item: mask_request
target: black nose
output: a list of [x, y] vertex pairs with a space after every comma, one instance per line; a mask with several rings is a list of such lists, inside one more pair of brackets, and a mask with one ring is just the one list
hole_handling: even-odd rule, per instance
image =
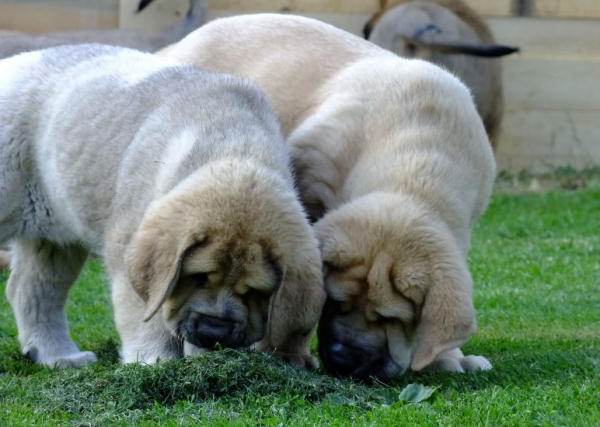
[[213, 348], [218, 344], [228, 347], [234, 346], [232, 342], [234, 326], [234, 322], [230, 320], [207, 315], [197, 315], [190, 318], [184, 323], [183, 328], [184, 335], [187, 341], [202, 348]]
[[220, 318], [210, 316], [202, 315], [199, 319], [197, 329], [198, 333], [203, 336], [207, 338], [213, 338], [217, 340], [224, 337], [228, 336], [231, 332], [233, 327], [233, 323], [228, 320], [224, 320]]
[[347, 343], [334, 342], [322, 349], [321, 356], [324, 362], [325, 368], [332, 374], [345, 376], [351, 376], [358, 371], [362, 370], [369, 361], [370, 357], [364, 350]]

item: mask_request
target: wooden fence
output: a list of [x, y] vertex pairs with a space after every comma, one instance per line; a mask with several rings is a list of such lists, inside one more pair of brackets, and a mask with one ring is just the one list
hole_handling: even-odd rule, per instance
[[[504, 59], [504, 72], [506, 109], [502, 135], [497, 155], [500, 168], [513, 171], [526, 170], [534, 172], [548, 171], [560, 166], [584, 168], [600, 165], [600, 0], [466, 0], [487, 19], [499, 43], [521, 46], [521, 53]], [[135, 14], [138, 0], [0, 0], [0, 28], [36, 32], [85, 28], [107, 28], [120, 26], [126, 28], [152, 28], [169, 25], [177, 20], [187, 10], [188, 0], [156, 0], [143, 13]], [[269, 12], [295, 13], [317, 18], [359, 35], [367, 19], [378, 8], [378, 0], [209, 0], [209, 19], [242, 13]]]

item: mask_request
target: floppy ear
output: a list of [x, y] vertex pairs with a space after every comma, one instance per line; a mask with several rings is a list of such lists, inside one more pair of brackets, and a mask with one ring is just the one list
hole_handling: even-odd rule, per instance
[[315, 240], [314, 244], [304, 245], [292, 251], [288, 250], [276, 261], [281, 272], [281, 282], [276, 292], [271, 298], [269, 310], [268, 329], [269, 340], [272, 347], [283, 352], [296, 353], [306, 349], [300, 348], [317, 325], [326, 297], [323, 282], [321, 257]]
[[460, 346], [476, 331], [475, 313], [472, 298], [472, 279], [464, 261], [456, 259], [454, 263], [446, 265], [433, 273], [433, 284], [425, 295], [417, 328], [417, 348], [410, 367], [414, 371], [418, 371], [431, 364], [441, 352]]
[[178, 280], [184, 254], [189, 248], [198, 246], [206, 238], [203, 234], [194, 229], [191, 223], [166, 206], [159, 206], [145, 217], [140, 226], [133, 236], [126, 253], [128, 279], [130, 284], [146, 304], [146, 310], [144, 314], [144, 321], [150, 320], [159, 309], [172, 292]]

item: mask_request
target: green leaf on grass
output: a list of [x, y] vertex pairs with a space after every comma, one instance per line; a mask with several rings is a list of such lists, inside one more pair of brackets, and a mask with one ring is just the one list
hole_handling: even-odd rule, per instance
[[421, 384], [414, 383], [409, 385], [400, 393], [399, 398], [400, 401], [407, 401], [413, 404], [418, 404], [425, 400], [429, 399], [433, 395], [436, 390], [435, 388], [426, 387]]
[[330, 403], [332, 406], [347, 405], [352, 406], [356, 406], [356, 401], [352, 399], [347, 398], [347, 397], [336, 394], [328, 393], [325, 397], [326, 401]]

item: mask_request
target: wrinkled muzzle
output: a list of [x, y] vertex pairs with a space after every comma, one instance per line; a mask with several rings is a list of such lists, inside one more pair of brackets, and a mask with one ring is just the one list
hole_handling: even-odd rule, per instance
[[213, 349], [218, 345], [229, 348], [236, 348], [248, 346], [252, 343], [247, 342], [247, 336], [244, 325], [229, 318], [216, 317], [195, 312], [190, 312], [179, 324], [180, 333], [183, 338], [190, 343], [198, 347], [206, 349]]
[[324, 367], [328, 374], [340, 377], [350, 377], [355, 379], [368, 381], [372, 377], [382, 380], [386, 380], [397, 376], [405, 372], [409, 368], [408, 364], [401, 366], [394, 361], [389, 353], [388, 344], [384, 334], [375, 337], [372, 332], [362, 331], [360, 327], [353, 327], [345, 322], [344, 316], [333, 313], [328, 308], [332, 303], [328, 300], [317, 331], [318, 341], [318, 351]]

